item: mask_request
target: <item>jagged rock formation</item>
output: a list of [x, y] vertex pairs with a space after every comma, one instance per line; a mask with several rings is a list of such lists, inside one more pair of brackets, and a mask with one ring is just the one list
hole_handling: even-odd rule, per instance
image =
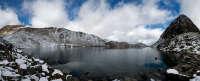
[[195, 32], [199, 33], [200, 32], [196, 25], [186, 16], [182, 14], [183, 15], [181, 15], [175, 19], [163, 33], [161, 36], [162, 39], [169, 39], [173, 38], [178, 35], [185, 33], [191, 32]]
[[163, 33], [160, 38], [159, 41], [156, 42], [153, 46], [157, 47], [159, 50], [166, 51], [188, 51], [197, 53], [198, 51], [196, 50], [200, 49], [199, 47], [200, 43], [199, 44], [200, 39], [199, 38], [200, 32], [199, 30], [188, 17], [184, 15], [181, 15], [175, 19]]
[[[26, 48], [43, 47], [49, 47], [61, 45], [62, 46], [97, 46], [104, 46], [105, 41], [102, 39], [96, 36], [91, 34], [87, 34], [82, 32], [77, 32], [68, 30], [64, 28], [56, 28], [52, 27], [46, 28], [36, 28], [24, 27], [20, 27], [17, 31], [13, 31], [13, 32], [8, 34], [4, 34], [3, 38], [8, 41], [12, 43], [17, 47], [22, 48]], [[15, 28], [15, 24], [14, 27], [9, 25], [10, 29], [14, 30]], [[0, 30], [3, 32], [0, 32], [0, 33], [4, 32], [3, 29], [5, 29], [4, 27]]]
[[[166, 72], [168, 73], [167, 77], [172, 80], [169, 81], [182, 81], [195, 80], [199, 81], [198, 77], [200, 77], [200, 65], [199, 61], [200, 57], [200, 32], [199, 30], [188, 17], [184, 15], [181, 15], [175, 19], [164, 32], [161, 36], [158, 42], [156, 42], [153, 46], [157, 47], [161, 52], [162, 54], [163, 52], [164, 59], [171, 69], [167, 70], [170, 71], [172, 70], [176, 72]], [[194, 75], [196, 76], [193, 76]]]
[[54, 69], [52, 68], [43, 61], [39, 59], [34, 58], [29, 56], [24, 56], [22, 51], [18, 49], [13, 47], [13, 45], [4, 40], [5, 39], [0, 38], [0, 80], [3, 81], [47, 81], [54, 80], [65, 81], [70, 78], [67, 76], [72, 76], [70, 75], [69, 75], [60, 71], [61, 70]]

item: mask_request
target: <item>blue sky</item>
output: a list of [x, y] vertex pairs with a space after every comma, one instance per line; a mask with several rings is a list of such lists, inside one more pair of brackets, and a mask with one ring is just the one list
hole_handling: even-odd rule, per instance
[[[30, 19], [31, 21], [31, 14], [27, 14], [26, 11], [24, 11], [22, 10], [23, 4], [26, 0], [0, 0], [0, 5], [2, 9], [10, 8], [14, 10], [18, 16], [18, 17], [20, 21], [21, 22], [26, 25], [28, 24], [29, 25], [31, 24]], [[67, 11], [68, 11], [69, 16], [67, 17], [71, 20], [74, 20], [76, 18], [77, 14], [79, 11], [79, 9], [83, 3], [87, 1], [85, 0], [65, 0], [66, 3], [71, 3], [66, 5], [65, 4], [66, 10]], [[176, 15], [179, 14], [180, 9], [180, 5], [179, 5], [178, 1], [174, 0], [162, 0], [157, 3], [158, 4], [160, 9], [165, 9], [171, 11], [172, 15]], [[107, 0], [108, 5], [109, 3], [110, 9], [113, 9], [117, 7], [122, 3], [125, 3], [122, 5], [130, 4], [134, 4], [139, 5], [137, 4], [142, 4], [144, 0]], [[148, 25], [148, 27], [150, 26], [155, 27], [153, 26], [158, 27], [162, 26], [162, 25], [158, 23], [159, 24]]]
[[21, 24], [39, 28], [52, 26], [55, 27], [63, 27], [75, 31], [80, 31], [93, 34], [109, 40], [125, 41], [133, 43], [142, 42], [148, 44], [156, 41], [164, 30], [170, 23], [170, 22], [180, 14], [185, 14], [193, 20], [195, 24], [199, 25], [198, 10], [200, 6], [200, 1], [190, 0], [0, 0], [0, 15], [1, 19], [0, 24], [1, 27], [8, 24]]

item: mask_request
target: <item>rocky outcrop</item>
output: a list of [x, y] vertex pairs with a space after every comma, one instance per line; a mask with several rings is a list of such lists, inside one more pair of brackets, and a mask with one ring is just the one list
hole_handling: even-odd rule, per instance
[[199, 33], [200, 32], [196, 25], [186, 16], [182, 14], [183, 15], [181, 15], [175, 19], [163, 33], [160, 38], [165, 39], [170, 39], [175, 37], [176, 36], [184, 33], [193, 32]]
[[167, 77], [172, 80], [169, 81], [185, 81], [192, 80], [199, 81], [198, 77], [200, 77], [200, 66], [199, 62], [200, 56], [200, 32], [199, 30], [188, 17], [184, 15], [181, 15], [175, 19], [164, 32], [161, 36], [158, 42], [156, 42], [153, 46], [157, 47], [161, 52], [164, 57], [165, 62], [169, 65], [169, 69], [167, 71]]
[[177, 36], [176, 36], [169, 41], [166, 42], [159, 46], [159, 50], [169, 52], [169, 51], [180, 52], [184, 52], [191, 53], [200, 54], [200, 34], [198, 33], [191, 32], [187, 33], [181, 34]]
[[[12, 31], [14, 32], [5, 35], [5, 33], [3, 37], [3, 38], [8, 41], [15, 45], [16, 47], [23, 48], [29, 48], [42, 47], [63, 46], [67, 47], [78, 46], [105, 46], [105, 41], [102, 39], [96, 36], [91, 34], [87, 34], [82, 32], [77, 32], [73, 31], [63, 28], [56, 28], [52, 27], [46, 28], [35, 28], [25, 27], [21, 27], [16, 31]], [[14, 27], [11, 26], [7, 27], [13, 30], [15, 30], [15, 25], [13, 25]], [[2, 30], [5, 29], [3, 26], [0, 33], [5, 31]]]
[[196, 50], [200, 49], [199, 48], [198, 46], [200, 45], [199, 42], [200, 38], [199, 40], [200, 31], [199, 30], [188, 17], [184, 15], [181, 15], [175, 19], [163, 33], [160, 37], [160, 38], [153, 46], [158, 48], [159, 50], [166, 51], [187, 51], [192, 50], [193, 52], [197, 52]]
[[66, 73], [61, 72], [60, 70], [54, 69], [48, 65], [48, 64], [43, 61], [39, 59], [37, 59], [33, 57], [21, 55], [24, 53], [22, 51], [18, 49], [13, 47], [14, 46], [1, 38], [0, 39], [0, 80], [3, 81], [47, 81], [54, 80], [65, 81], [72, 75], [69, 75]]

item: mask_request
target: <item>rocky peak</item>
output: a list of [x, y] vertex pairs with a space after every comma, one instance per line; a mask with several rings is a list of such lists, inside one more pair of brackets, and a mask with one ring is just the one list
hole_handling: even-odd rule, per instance
[[162, 39], [170, 39], [176, 36], [177, 35], [189, 32], [200, 32], [196, 25], [190, 20], [191, 19], [187, 17], [187, 16], [183, 14], [179, 16], [168, 26], [170, 27], [167, 27], [167, 28], [161, 36]]

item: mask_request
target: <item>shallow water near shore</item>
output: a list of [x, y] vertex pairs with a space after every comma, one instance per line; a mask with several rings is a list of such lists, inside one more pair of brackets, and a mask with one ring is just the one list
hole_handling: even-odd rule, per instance
[[63, 71], [70, 72], [71, 74], [75, 76], [79, 76], [82, 74], [84, 74], [90, 77], [101, 77], [117, 75], [124, 76], [134, 76], [140, 73], [145, 73], [152, 72], [160, 70], [164, 70], [166, 68], [166, 64], [163, 61], [161, 54], [156, 49], [148, 47], [144, 48], [140, 48], [118, 49], [108, 49], [101, 47], [97, 47], [79, 48], [81, 47], [71, 48], [58, 47], [56, 48], [45, 48], [31, 49], [27, 49], [24, 51], [29, 53], [29, 54], [44, 60], [48, 63], [54, 67], [59, 69]]

